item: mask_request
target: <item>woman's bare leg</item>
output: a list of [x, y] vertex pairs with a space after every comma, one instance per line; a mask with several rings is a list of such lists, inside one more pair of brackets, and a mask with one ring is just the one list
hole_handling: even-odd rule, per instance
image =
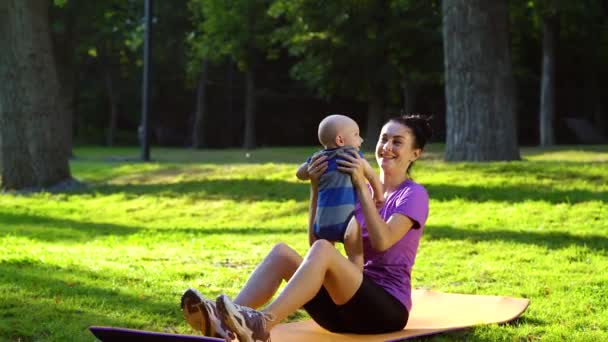
[[277, 298], [262, 311], [274, 317], [273, 321], [268, 323], [268, 330], [312, 299], [324, 285], [333, 301], [340, 306], [350, 300], [360, 286], [363, 278], [362, 271], [341, 254], [331, 243], [325, 240], [317, 240], [310, 249], [305, 258], [291, 278], [285, 288]]
[[283, 280], [288, 281], [296, 271], [302, 262], [302, 258], [297, 252], [287, 245], [283, 243], [279, 243], [273, 247], [271, 251], [265, 258], [256, 268], [250, 276], [246, 284], [234, 300], [234, 303], [254, 308], [259, 308], [270, 300], [277, 290]]

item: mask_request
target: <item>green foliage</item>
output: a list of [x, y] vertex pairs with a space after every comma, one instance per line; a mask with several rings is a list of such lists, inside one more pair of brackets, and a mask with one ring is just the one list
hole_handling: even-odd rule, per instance
[[[51, 19], [57, 64], [60, 64], [60, 75], [63, 82], [64, 91], [74, 97], [75, 115], [80, 126], [77, 130], [86, 131], [91, 125], [101, 132], [106, 125], [109, 108], [105, 77], [109, 75], [112, 79], [113, 88], [119, 98], [132, 93], [136, 85], [132, 82], [141, 74], [137, 64], [141, 59], [138, 49], [141, 43], [142, 27], [140, 20], [142, 11], [139, 1], [110, 0], [101, 2], [67, 1], [60, 7], [51, 9]], [[136, 112], [132, 103], [121, 105], [121, 115], [133, 121]]]
[[192, 13], [195, 30], [188, 35], [187, 39], [191, 49], [191, 57], [194, 71], [199, 67], [201, 59], [208, 59], [217, 62], [227, 58], [233, 60], [241, 70], [248, 70], [261, 58], [267, 55], [272, 46], [268, 37], [276, 22], [266, 14], [270, 1], [266, 0], [262, 1], [241, 0], [237, 1], [207, 0], [190, 0], [189, 8]]
[[[62, 7], [51, 6], [51, 18], [57, 63], [61, 65], [60, 73], [65, 81], [65, 92], [74, 98], [76, 141], [83, 141], [87, 143], [98, 143], [106, 141], [96, 137], [104, 135], [104, 129], [109, 126], [110, 101], [109, 82], [113, 91], [113, 99], [117, 109], [118, 129], [131, 130], [131, 137], [137, 137], [136, 128], [140, 119], [141, 105], [141, 90], [144, 2], [139, 0], [109, 0], [105, 1], [66, 1]], [[182, 97], [189, 95], [185, 86], [186, 65], [184, 32], [192, 30], [186, 0], [153, 1], [152, 36], [152, 97], [151, 112], [152, 128], [166, 121], [185, 126], [192, 102]], [[126, 143], [130, 141], [118, 139], [115, 143]], [[169, 114], [171, 118], [165, 119], [160, 116]]]
[[[179, 307], [180, 294], [188, 287], [196, 287], [211, 298], [223, 292], [233, 296], [273, 244], [283, 240], [303, 254], [307, 249], [306, 225], [308, 186], [294, 178], [295, 167], [316, 148], [259, 149], [247, 155], [244, 150], [189, 151], [181, 149], [152, 149], [152, 164], [126, 160], [139, 154], [136, 148], [79, 148], [74, 152], [80, 158], [71, 162], [74, 175], [91, 186], [87, 190], [62, 194], [0, 195], [0, 340], [94, 341], [86, 328], [91, 325], [108, 325], [196, 335], [184, 322]], [[524, 161], [512, 162], [448, 164], [442, 161], [443, 147], [432, 145], [414, 168], [414, 178], [425, 186], [431, 198], [430, 214], [413, 273], [413, 287], [450, 292], [527, 297], [532, 303], [521, 319], [511, 324], [484, 326], [428, 338], [433, 341], [546, 340], [607, 340], [608, 323], [608, 252], [607, 227], [608, 177], [605, 172], [608, 155], [608, 146], [529, 149], [522, 151]], [[301, 319], [307, 316], [301, 312], [290, 318]]]
[[[406, 84], [418, 89], [416, 110], [431, 111], [440, 118], [443, 73], [440, 2], [403, 0], [373, 1], [264, 0], [260, 1], [177, 0], [154, 2], [153, 45], [153, 126], [170, 126], [184, 136], [195, 101], [192, 89], [204, 58], [211, 61], [209, 71], [210, 98], [218, 99], [227, 88], [225, 66], [233, 61], [244, 71], [259, 62], [260, 94], [286, 93], [305, 98], [311, 89], [324, 97], [368, 101], [371, 96], [380, 97], [390, 108], [399, 103]], [[61, 73], [75, 79], [75, 90], [68, 89], [75, 97], [78, 139], [86, 138], [93, 128], [101, 135], [108, 122], [108, 98], [101, 76], [113, 73], [119, 99], [119, 126], [135, 133], [140, 111], [140, 93], [143, 0], [114, 0], [102, 1], [52, 0], [51, 20], [59, 63], [69, 61], [72, 68]], [[607, 9], [601, 0], [570, 1], [562, 0], [510, 0], [514, 67], [519, 85], [519, 121], [523, 130], [536, 130], [536, 121], [531, 114], [537, 112], [542, 39], [542, 17], [555, 14], [560, 26], [557, 56], [558, 117], [596, 112], [599, 118], [607, 106], [599, 93], [606, 82], [608, 53]], [[224, 113], [226, 105], [209, 99], [209, 113], [215, 115]], [[528, 143], [533, 143], [535, 137], [521, 134]], [[291, 80], [287, 80], [286, 69], [290, 70]], [[273, 102], [261, 106], [280, 106]]]
[[65, 10], [70, 12], [71, 18], [74, 22], [73, 30], [77, 31], [79, 41], [77, 53], [92, 56], [88, 52], [92, 50], [104, 49], [107, 56], [119, 56], [129, 54], [125, 49], [135, 51], [141, 43], [141, 38], [135, 38], [140, 35], [142, 25], [139, 20], [140, 14], [140, 7], [138, 3], [134, 1], [111, 0], [102, 2], [90, 3], [86, 3], [79, 1], [68, 1]]
[[311, 0], [276, 0], [270, 10], [270, 15], [283, 20], [285, 24], [275, 31], [274, 40], [288, 49], [291, 54], [300, 58], [292, 69], [292, 76], [307, 83], [311, 88], [316, 89], [324, 96], [342, 95], [367, 100], [371, 96], [382, 96], [387, 101], [397, 102], [401, 82], [405, 80], [417, 83], [437, 82], [441, 72], [441, 53], [430, 46], [440, 46], [440, 17], [438, 4], [434, 1], [423, 2], [401, 1], [376, 2], [372, 1], [342, 1], [322, 2]]
[[58, 7], [63, 7], [67, 4], [68, 0], [53, 0], [53, 4]]

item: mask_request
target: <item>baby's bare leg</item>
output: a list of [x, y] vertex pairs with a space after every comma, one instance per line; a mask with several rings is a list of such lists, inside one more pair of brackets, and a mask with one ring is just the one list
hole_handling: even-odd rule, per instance
[[360, 269], [362, 269], [364, 260], [363, 255], [363, 250], [361, 233], [361, 229], [354, 216], [349, 223], [345, 233], [344, 240], [344, 246], [348, 259]]

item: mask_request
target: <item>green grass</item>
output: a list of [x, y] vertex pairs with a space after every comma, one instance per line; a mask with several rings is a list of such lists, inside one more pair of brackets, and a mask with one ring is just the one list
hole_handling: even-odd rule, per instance
[[[295, 167], [316, 148], [259, 149], [247, 155], [241, 150], [194, 151], [173, 149], [152, 149], [153, 163], [132, 161], [140, 152], [133, 148], [109, 149], [77, 148], [77, 157], [71, 164], [74, 176], [90, 185], [84, 190], [64, 194], [0, 195], [0, 341], [93, 341], [88, 325], [108, 325], [193, 334], [180, 315], [179, 298], [184, 289], [194, 286], [212, 298], [222, 292], [234, 296], [261, 257], [278, 241], [287, 242], [303, 254], [307, 248], [306, 230], [308, 186], [294, 178]], [[608, 146], [566, 146], [550, 149], [522, 149], [523, 162], [447, 163], [441, 161], [442, 146], [431, 146], [428, 155], [415, 166], [414, 178], [426, 186], [431, 198], [431, 211], [413, 274], [413, 287], [460, 293], [500, 295], [530, 298], [532, 304], [520, 319], [508, 325], [488, 325], [426, 339], [435, 341], [468, 340], [572, 340], [591, 341], [608, 340]], [[290, 319], [302, 318], [300, 312]]]

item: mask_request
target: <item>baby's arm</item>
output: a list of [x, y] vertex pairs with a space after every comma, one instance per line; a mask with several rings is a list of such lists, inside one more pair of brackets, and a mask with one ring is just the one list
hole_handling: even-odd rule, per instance
[[297, 178], [300, 180], [309, 180], [310, 178], [308, 172], [308, 163], [306, 162], [302, 164], [301, 164], [298, 169], [296, 173]]
[[373, 192], [373, 197], [376, 205], [380, 206], [385, 202], [384, 195], [384, 191], [383, 186], [378, 175], [375, 171], [371, 166], [368, 161], [364, 159], [364, 168], [365, 176], [372, 188]]

